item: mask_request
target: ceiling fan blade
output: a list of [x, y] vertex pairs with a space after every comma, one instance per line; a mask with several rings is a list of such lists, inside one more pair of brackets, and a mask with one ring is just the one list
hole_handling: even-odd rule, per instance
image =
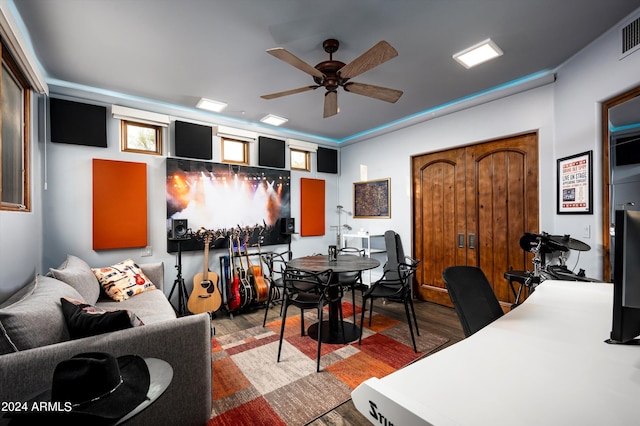
[[337, 114], [338, 113], [337, 96], [337, 92], [332, 90], [325, 93], [324, 108], [323, 118], [327, 118]]
[[307, 86], [295, 89], [264, 95], [261, 96], [261, 98], [269, 100], [285, 96], [304, 92], [316, 89], [317, 88], [321, 86], [316, 85], [314, 86]]
[[371, 48], [355, 59], [340, 69], [338, 72], [341, 78], [352, 78], [365, 72], [397, 56], [398, 52], [387, 42], [383, 40], [379, 42]]
[[306, 73], [319, 78], [323, 78], [324, 74], [317, 69], [297, 57], [288, 51], [283, 48], [279, 47], [277, 48], [268, 49], [266, 52], [279, 59], [297, 68]]
[[346, 91], [392, 103], [394, 103], [403, 95], [403, 91], [363, 83], [349, 82], [343, 86]]

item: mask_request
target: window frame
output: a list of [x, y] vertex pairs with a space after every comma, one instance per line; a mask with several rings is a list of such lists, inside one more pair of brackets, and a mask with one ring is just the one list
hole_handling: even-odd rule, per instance
[[[2, 160], [0, 163], [0, 211], [10, 211], [31, 212], [31, 160], [30, 156], [31, 124], [31, 116], [30, 112], [31, 100], [31, 87], [24, 73], [19, 66], [4, 43], [0, 41], [2, 64], [11, 72], [12, 76], [22, 88], [22, 133], [21, 137], [22, 153], [22, 185], [23, 187], [21, 204], [6, 203], [2, 201]], [[1, 161], [3, 139], [0, 136], [0, 159]], [[1, 103], [0, 105], [0, 117], [2, 116]]]
[[[221, 158], [223, 163], [237, 164], [242, 165], [250, 165], [249, 148], [250, 143], [246, 141], [235, 139], [228, 137], [221, 137]], [[227, 159], [225, 156], [225, 141], [242, 144], [243, 150], [243, 157], [244, 161], [239, 161], [231, 159]]]
[[[123, 152], [127, 152], [154, 155], [162, 155], [163, 150], [162, 149], [163, 142], [162, 133], [163, 128], [162, 126], [145, 123], [132, 120], [121, 119], [120, 128], [121, 150]], [[136, 148], [132, 148], [128, 146], [128, 126], [132, 126], [151, 129], [155, 131], [155, 150], [148, 150]]]
[[[294, 170], [310, 172], [311, 170], [311, 153], [308, 151], [294, 148], [290, 148], [290, 166], [291, 170]], [[305, 161], [305, 167], [300, 167], [294, 166], [293, 156], [295, 154], [303, 154], [305, 158], [304, 163]]]

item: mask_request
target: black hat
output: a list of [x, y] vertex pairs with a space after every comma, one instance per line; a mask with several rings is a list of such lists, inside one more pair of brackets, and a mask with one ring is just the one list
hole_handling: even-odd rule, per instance
[[[51, 389], [44, 391], [29, 401], [24, 412], [10, 413], [15, 421], [33, 421], [37, 419], [50, 419], [58, 418], [68, 424], [78, 424], [90, 421], [93, 424], [113, 424], [124, 417], [142, 410], [161, 394], [167, 387], [172, 376], [171, 366], [164, 361], [153, 359], [144, 359], [135, 355], [126, 355], [117, 358], [111, 354], [99, 352], [79, 354], [58, 364], [54, 371]], [[162, 386], [162, 391], [149, 396], [151, 383]]]

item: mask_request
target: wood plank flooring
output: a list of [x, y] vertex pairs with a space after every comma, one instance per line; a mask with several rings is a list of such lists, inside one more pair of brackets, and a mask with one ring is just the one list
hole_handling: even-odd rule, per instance
[[[464, 334], [454, 309], [428, 302], [415, 300], [414, 304], [420, 330], [434, 333], [449, 339], [449, 342], [437, 350], [440, 350], [463, 339]], [[262, 325], [265, 310], [262, 306], [254, 310], [231, 316], [220, 310], [212, 321], [216, 336], [220, 336], [259, 325]], [[355, 407], [350, 400], [311, 423], [314, 426], [340, 426], [367, 425], [371, 424]], [[406, 322], [403, 305], [398, 303], [383, 303], [377, 299], [375, 309], [385, 315]], [[267, 322], [278, 319], [280, 305], [270, 307], [267, 317]], [[360, 292], [356, 290], [356, 302], [361, 305], [361, 297]], [[351, 300], [350, 295], [346, 294], [346, 300]]]

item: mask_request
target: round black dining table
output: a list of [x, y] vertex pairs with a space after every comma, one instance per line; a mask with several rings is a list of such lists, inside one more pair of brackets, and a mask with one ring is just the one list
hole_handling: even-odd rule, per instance
[[[338, 284], [338, 273], [347, 272], [357, 272], [376, 268], [380, 265], [379, 261], [373, 258], [350, 255], [338, 255], [336, 261], [331, 261], [327, 255], [315, 255], [298, 258], [294, 258], [288, 262], [286, 266], [308, 272], [320, 272], [331, 269], [333, 273], [332, 278], [332, 284]], [[318, 323], [312, 324], [308, 329], [308, 333], [311, 338], [316, 339], [320, 338], [323, 343], [347, 343], [355, 340], [359, 338], [360, 328], [357, 324], [341, 320], [339, 316], [339, 310], [341, 301], [333, 297], [334, 302], [329, 303], [329, 321], [323, 321], [322, 331], [322, 335], [318, 337]], [[339, 290], [337, 285], [329, 287], [329, 291], [335, 291], [337, 296]]]

